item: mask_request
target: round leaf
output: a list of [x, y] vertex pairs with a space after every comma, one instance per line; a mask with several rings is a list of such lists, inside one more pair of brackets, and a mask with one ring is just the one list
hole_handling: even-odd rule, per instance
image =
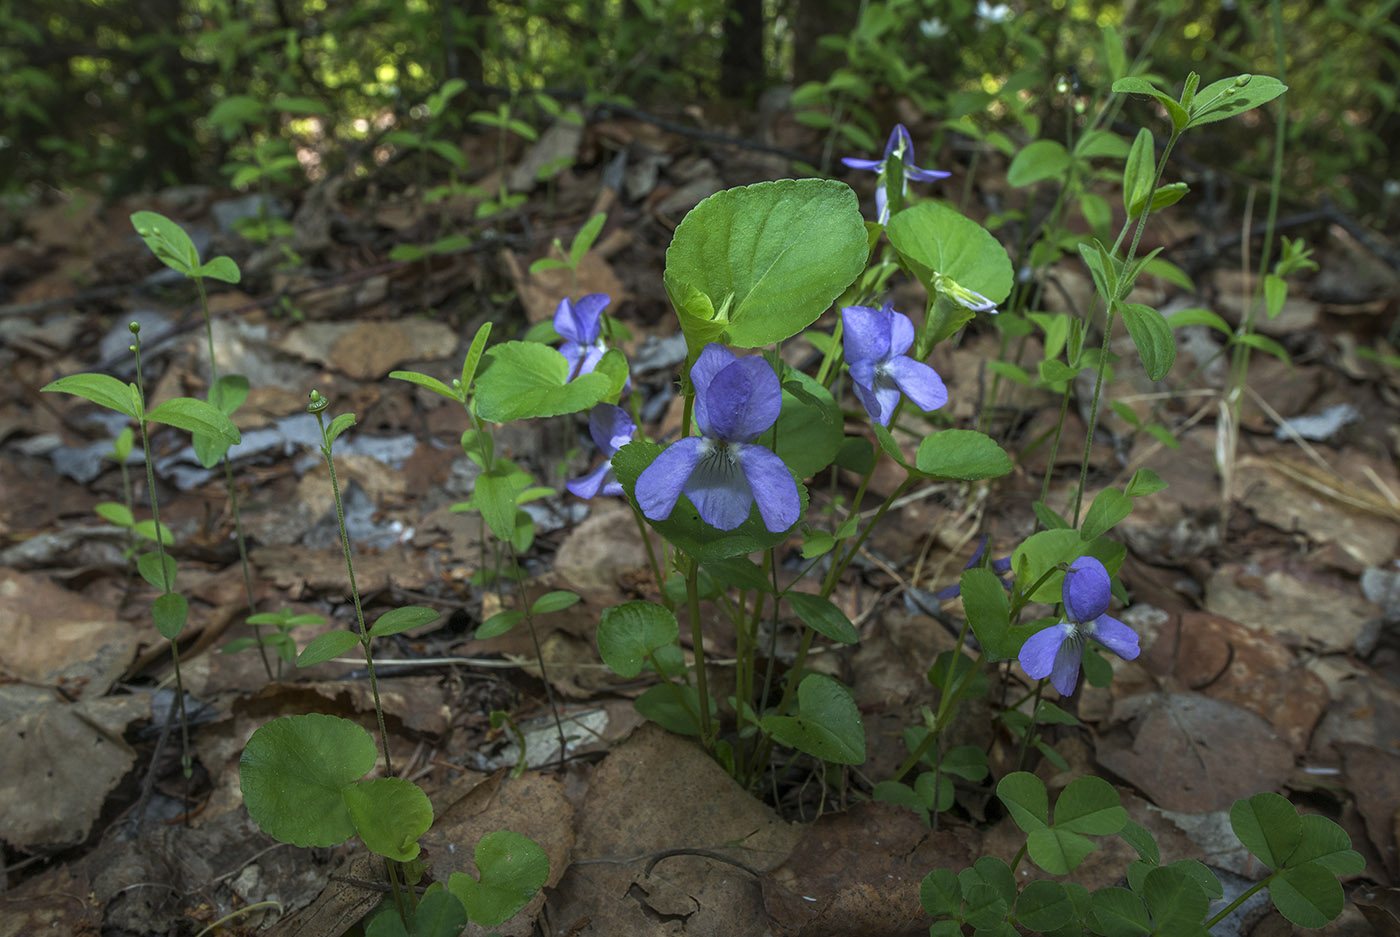
[[375, 766], [376, 746], [368, 732], [351, 721], [320, 713], [278, 718], [260, 727], [251, 737], [240, 759], [240, 782], [245, 804], [255, 824], [277, 840], [299, 846], [335, 846], [354, 835], [355, 828], [341, 791]]
[[[722, 326], [731, 345], [755, 347], [788, 339], [815, 321], [863, 270], [870, 250], [856, 195], [846, 184], [828, 180], [804, 179], [764, 182], [717, 193], [698, 204], [680, 224], [667, 251], [664, 284], [677, 310], [688, 310], [697, 325], [709, 322]], [[693, 350], [709, 339], [685, 327], [686, 337]], [[719, 309], [726, 309], [727, 326], [716, 319]], [[704, 313], [699, 295], [708, 298], [709, 314]]]
[[476, 847], [474, 857], [480, 876], [479, 881], [466, 874], [455, 872], [449, 877], [448, 890], [459, 899], [473, 922], [487, 928], [496, 927], [512, 917], [530, 902], [549, 877], [549, 862], [544, 850], [528, 837], [509, 831], [500, 831], [484, 835]]
[[342, 795], [357, 833], [371, 852], [398, 861], [409, 861], [419, 856], [420, 848], [417, 840], [433, 823], [433, 809], [425, 793], [415, 784], [402, 778], [379, 778], [351, 784], [343, 788]]
[[1099, 835], [1110, 835], [1118, 832], [1128, 820], [1127, 813], [1121, 806], [1119, 794], [1106, 780], [1091, 775], [1077, 778], [1064, 789], [1055, 804], [1054, 823], [1055, 828], [1080, 833]]
[[916, 468], [931, 477], [943, 480], [952, 479], [971, 481], [999, 477], [1010, 472], [1012, 466], [1008, 455], [989, 436], [972, 430], [949, 429], [929, 435], [921, 443], [916, 456]]
[[1344, 901], [1344, 892], [1336, 876], [1317, 864], [1310, 863], [1285, 870], [1269, 884], [1270, 897], [1280, 913], [1292, 923], [1305, 928], [1321, 928], [1341, 914]]
[[594, 371], [569, 380], [569, 363], [556, 349], [538, 343], [513, 341], [496, 345], [485, 354], [485, 365], [476, 377], [476, 405], [478, 414], [484, 419], [494, 422], [507, 422], [523, 418], [552, 416], [588, 410], [604, 399], [616, 399], [627, 379], [627, 365], [620, 352], [612, 351], [605, 355]]
[[1014, 187], [1024, 187], [1046, 180], [1063, 176], [1069, 167], [1070, 157], [1063, 144], [1053, 140], [1043, 139], [1028, 144], [1013, 159], [1007, 171], [1007, 182]]
[[1059, 883], [1046, 880], [1039, 880], [1028, 884], [1019, 897], [1016, 904], [1017, 922], [1035, 931], [1044, 932], [1060, 927], [1069, 922], [1075, 913], [1074, 905], [1065, 887]]
[[1279, 868], [1298, 845], [1302, 837], [1302, 822], [1296, 810], [1289, 801], [1276, 793], [1265, 792], [1235, 802], [1230, 809], [1231, 829], [1248, 850], [1271, 868]]
[[1043, 782], [1033, 774], [1022, 771], [1009, 774], [1003, 777], [996, 787], [997, 796], [1007, 808], [1016, 824], [1027, 833], [1049, 826], [1048, 794]]
[[598, 627], [598, 642], [600, 653], [607, 666], [622, 677], [633, 678], [639, 674], [647, 655], [660, 647], [673, 643], [678, 638], [678, 625], [675, 615], [661, 606], [645, 601], [633, 601], [603, 610]]

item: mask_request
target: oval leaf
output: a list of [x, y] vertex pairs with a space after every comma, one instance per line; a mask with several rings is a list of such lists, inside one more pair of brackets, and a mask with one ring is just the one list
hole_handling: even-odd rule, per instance
[[814, 594], [798, 592], [787, 592], [785, 597], [799, 618], [816, 632], [838, 643], [853, 644], [858, 642], [859, 637], [854, 626], [843, 612], [835, 605], [827, 599]]
[[241, 436], [237, 428], [225, 413], [212, 404], [195, 398], [184, 397], [170, 399], [150, 410], [145, 416], [148, 421], [168, 424], [187, 431], [215, 438], [230, 445], [240, 443]]
[[990, 437], [976, 431], [950, 429], [928, 435], [921, 443], [916, 456], [916, 467], [928, 476], [940, 479], [975, 480], [999, 477], [1010, 472], [1012, 465], [1008, 455]]
[[152, 607], [153, 620], [158, 632], [168, 640], [175, 640], [183, 630], [188, 618], [189, 606], [184, 596], [178, 593], [168, 592], [154, 599]]
[[297, 658], [297, 667], [309, 667], [330, 660], [341, 655], [360, 642], [358, 636], [349, 631], [337, 629], [323, 634], [312, 640]]
[[370, 629], [369, 633], [372, 637], [392, 635], [432, 622], [440, 617], [440, 613], [433, 609], [421, 606], [408, 606], [394, 609], [381, 616]]
[[635, 601], [604, 609], [599, 623], [597, 638], [601, 657], [607, 666], [620, 676], [631, 678], [638, 675], [647, 656], [658, 648], [675, 642], [678, 636], [678, 623], [674, 614], [659, 605], [644, 601]]
[[1148, 376], [1154, 381], [1163, 379], [1170, 370], [1176, 358], [1176, 346], [1170, 327], [1161, 313], [1149, 306], [1133, 303], [1120, 303], [1125, 325], [1137, 348]]
[[1070, 157], [1063, 144], [1053, 140], [1043, 139], [1032, 142], [1018, 152], [1007, 169], [1007, 182], [1014, 187], [1023, 187], [1064, 175], [1070, 164]]
[[44, 392], [61, 392], [75, 395], [136, 419], [140, 415], [134, 405], [131, 386], [109, 375], [93, 373], [86, 373], [59, 378], [40, 389]]
[[820, 673], [809, 673], [798, 686], [798, 713], [796, 717], [768, 715], [761, 722], [761, 728], [779, 743], [805, 752], [823, 760], [843, 764], [862, 764], [865, 759], [865, 734], [859, 710], [849, 689], [833, 678]]
[[888, 238], [901, 257], [930, 292], [934, 292], [933, 275], [938, 274], [950, 277], [961, 286], [978, 292], [994, 303], [1000, 303], [1009, 295], [1012, 287], [1012, 265], [1006, 250], [985, 228], [948, 207], [930, 201], [917, 204], [895, 215], [886, 228]]

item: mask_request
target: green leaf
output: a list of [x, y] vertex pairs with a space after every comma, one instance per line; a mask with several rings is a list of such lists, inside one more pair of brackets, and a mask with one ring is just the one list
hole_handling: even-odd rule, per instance
[[236, 374], [228, 374], [219, 377], [209, 389], [208, 401], [226, 415], [231, 417], [248, 397], [251, 385], [245, 376]]
[[1132, 144], [1125, 163], [1122, 182], [1122, 190], [1124, 206], [1130, 219], [1135, 218], [1141, 213], [1154, 180], [1155, 166], [1153, 138], [1151, 132], [1146, 128], [1141, 128]]
[[1314, 863], [1337, 875], [1363, 873], [1366, 864], [1362, 856], [1352, 848], [1350, 837], [1340, 826], [1325, 817], [1314, 814], [1300, 815], [1301, 833], [1298, 845], [1284, 861], [1286, 867], [1294, 867], [1309, 863]]
[[44, 386], [40, 391], [69, 393], [138, 420], [140, 415], [133, 401], [132, 386], [108, 375], [93, 373], [85, 373], [60, 378]]
[[577, 268], [584, 255], [591, 247], [601, 231], [606, 219], [606, 213], [600, 212], [595, 214], [581, 227], [572, 240], [569, 252], [568, 266], [573, 269]]
[[1152, 932], [1147, 911], [1139, 897], [1130, 891], [1120, 887], [1101, 888], [1093, 894], [1089, 922], [1094, 931], [1104, 937], [1140, 937]]
[[94, 509], [99, 516], [116, 526], [126, 528], [134, 527], [135, 522], [134, 517], [131, 511], [126, 505], [115, 502], [103, 502], [96, 505]]
[[[676, 230], [666, 254], [664, 285], [674, 307], [691, 311], [692, 321], [681, 320], [692, 355], [715, 337], [694, 326], [716, 318], [713, 310], [726, 309], [727, 325], [718, 322], [732, 346], [756, 347], [790, 338], [815, 321], [863, 270], [869, 253], [866, 232], [855, 193], [843, 183], [826, 180], [806, 179], [768, 182], [730, 189], [708, 197], [689, 212]], [[705, 316], [695, 294], [706, 297], [712, 314]]]
[[159, 633], [168, 640], [175, 640], [183, 630], [188, 618], [189, 606], [184, 596], [174, 592], [167, 592], [156, 598], [151, 606], [154, 623]]
[[1129, 819], [1116, 833], [1136, 850], [1141, 859], [1154, 864], [1160, 862], [1160, 851], [1152, 834], [1142, 826]]
[[618, 675], [630, 679], [638, 675], [648, 654], [677, 640], [679, 628], [675, 615], [661, 606], [645, 601], [634, 601], [605, 609], [599, 621], [597, 637], [600, 654], [605, 664]]
[[1069, 168], [1070, 157], [1063, 144], [1053, 140], [1041, 139], [1029, 144], [1018, 152], [1007, 169], [1007, 183], [1014, 187], [1025, 187], [1045, 180], [1063, 177]]
[[583, 598], [578, 594], [568, 590], [554, 590], [542, 595], [533, 602], [531, 608], [531, 613], [536, 615], [559, 611], [577, 604]]
[[509, 831], [498, 831], [483, 836], [475, 847], [474, 860], [480, 875], [479, 881], [464, 873], [454, 872], [449, 878], [447, 889], [460, 900], [472, 922], [486, 928], [497, 927], [515, 915], [530, 902], [545, 883], [549, 874], [549, 860], [543, 849], [528, 837]]
[[962, 901], [962, 893], [958, 878], [952, 871], [944, 869], [933, 869], [920, 883], [920, 902], [925, 912], [934, 917], [958, 914]]
[[322, 713], [277, 718], [255, 730], [240, 758], [240, 783], [244, 802], [252, 819], [262, 830], [281, 842], [302, 846], [330, 847], [340, 844], [356, 832], [341, 791], [375, 766], [376, 745], [367, 731], [351, 721]]
[[194, 271], [194, 275], [213, 279], [232, 284], [238, 284], [241, 279], [241, 272], [235, 261], [226, 256], [218, 256], [205, 263]]
[[1079, 833], [1098, 835], [1110, 835], [1118, 832], [1128, 820], [1127, 813], [1121, 806], [1119, 794], [1108, 782], [1098, 777], [1090, 775], [1077, 778], [1067, 786], [1056, 801], [1054, 816], [1054, 828]]
[[993, 302], [1001, 303], [1010, 293], [1013, 282], [1011, 263], [1006, 251], [989, 231], [952, 209], [931, 200], [913, 206], [894, 216], [886, 229], [887, 236], [901, 258], [932, 295], [935, 290], [934, 275], [948, 276], [965, 288], [977, 291]]
[[[634, 707], [639, 714], [675, 734], [699, 737], [700, 727], [694, 715], [699, 712], [699, 693], [693, 686], [680, 686], [674, 689], [670, 686], [660, 684], [650, 688], [634, 701]], [[717, 705], [712, 697], [708, 702], [713, 715], [717, 710]], [[685, 701], [684, 706], [676, 699], [677, 691]]]
[[569, 365], [561, 352], [542, 344], [512, 341], [496, 345], [484, 354], [485, 366], [476, 378], [476, 405], [478, 414], [485, 420], [504, 423], [523, 418], [552, 416], [588, 410], [601, 401], [615, 401], [627, 378], [627, 365], [621, 353], [614, 350], [606, 353], [594, 371], [569, 379]]
[[1116, 93], [1130, 93], [1147, 94], [1157, 99], [1167, 111], [1176, 131], [1184, 130], [1189, 120], [1189, 114], [1172, 96], [1161, 91], [1144, 79], [1135, 77], [1120, 78], [1112, 84], [1112, 90]]
[[[1042, 530], [1028, 538], [1015, 548], [1012, 554], [1012, 569], [1017, 571], [1017, 582], [1021, 588], [1028, 589], [1046, 573], [1060, 564], [1067, 564], [1082, 555], [1090, 555], [1100, 560], [1112, 575], [1116, 573], [1126, 554], [1126, 547], [1103, 537], [1086, 544], [1076, 531], [1067, 529]], [[1060, 602], [1063, 574], [1057, 571], [1051, 574], [1031, 596], [1032, 601], [1051, 603]], [[1022, 579], [1024, 561], [1026, 578]]]
[[1244, 846], [1270, 868], [1279, 868], [1301, 842], [1303, 829], [1302, 822], [1296, 810], [1288, 800], [1273, 792], [1264, 792], [1249, 798], [1235, 801], [1230, 810], [1231, 828]]
[[779, 743], [802, 751], [824, 760], [844, 764], [862, 764], [865, 759], [865, 738], [862, 720], [850, 690], [834, 678], [818, 673], [808, 673], [798, 686], [798, 716], [769, 715], [761, 720], [761, 728]]
[[1074, 870], [1091, 853], [1098, 847], [1084, 835], [1067, 830], [1053, 827], [1030, 832], [1027, 841], [1028, 855], [1042, 869], [1053, 874], [1064, 875]]
[[486, 640], [507, 633], [524, 618], [524, 613], [518, 610], [508, 609], [496, 613], [487, 618], [477, 629], [474, 635], [475, 640]]
[[176, 561], [167, 553], [153, 551], [140, 555], [137, 559], [137, 565], [138, 571], [144, 580], [155, 588], [165, 591], [173, 588], [176, 578], [177, 568]]
[[916, 467], [930, 477], [942, 480], [977, 480], [999, 477], [1011, 472], [1012, 465], [1008, 455], [990, 437], [976, 431], [950, 429], [928, 435], [920, 444], [916, 458]]
[[1096, 238], [1089, 242], [1080, 242], [1077, 246], [1081, 256], [1089, 269], [1099, 295], [1106, 298], [1115, 296], [1119, 279], [1119, 264]]
[[940, 770], [945, 774], [958, 776], [971, 781], [977, 782], [986, 778], [988, 774], [988, 766], [986, 754], [980, 747], [970, 746], [957, 746], [944, 753], [939, 761]]
[[189, 236], [182, 227], [159, 213], [148, 211], [139, 211], [129, 216], [133, 227], [156, 257], [167, 266], [187, 276], [193, 276], [200, 263], [197, 250]]
[[1144, 880], [1141, 896], [1152, 917], [1156, 932], [1162, 934], [1172, 933], [1180, 929], [1199, 928], [1209, 909], [1210, 899], [1194, 878], [1183, 869], [1173, 865], [1150, 870]]
[[378, 618], [368, 632], [371, 637], [388, 636], [430, 623], [440, 617], [440, 612], [424, 606], [407, 606], [393, 609]]
[[1231, 78], [1221, 79], [1199, 90], [1191, 109], [1188, 127], [1194, 127], [1232, 117], [1259, 106], [1285, 93], [1289, 89], [1282, 82], [1269, 76], [1244, 74]]
[[1101, 536], [1129, 515], [1133, 508], [1132, 500], [1117, 488], [1106, 488], [1097, 495], [1085, 515], [1080, 530], [1081, 539], [1091, 541]]
[[1321, 928], [1338, 916], [1343, 909], [1344, 897], [1343, 888], [1335, 875], [1318, 863], [1306, 863], [1299, 866], [1285, 869], [1270, 881], [1269, 892], [1274, 905], [1285, 918], [1296, 925], [1307, 928]]
[[810, 478], [831, 464], [843, 444], [843, 420], [840, 409], [829, 391], [811, 377], [802, 372], [783, 368], [782, 407], [775, 425], [754, 441], [775, 451], [798, 479]]
[[[703, 522], [690, 500], [682, 494], [669, 518], [658, 521], [647, 518], [647, 523], [680, 550], [697, 561], [704, 564], [734, 556], [745, 555], [765, 550], [787, 539], [789, 531], [772, 532], [767, 530], [755, 506], [747, 520], [737, 528], [729, 531], [720, 531]], [[636, 440], [625, 446], [614, 455], [612, 461], [613, 468], [629, 499], [635, 503], [635, 488], [637, 479], [662, 451], [662, 446]], [[797, 483], [799, 498], [804, 512], [809, 501], [806, 486]]]
[[512, 465], [497, 464], [490, 471], [480, 474], [475, 483], [472, 501], [474, 508], [479, 511], [493, 534], [499, 539], [509, 541], [514, 531], [518, 496], [530, 480]]
[[1016, 917], [1018, 923], [1034, 931], [1043, 932], [1068, 924], [1075, 914], [1075, 907], [1065, 887], [1059, 883], [1046, 880], [1030, 882], [1019, 896], [1016, 903]]
[[1176, 346], [1170, 327], [1161, 313], [1151, 307], [1142, 304], [1122, 302], [1119, 306], [1122, 312], [1124, 323], [1138, 351], [1149, 378], [1155, 381], [1163, 379], [1170, 370], [1176, 358]]
[[237, 428], [225, 413], [211, 403], [194, 398], [183, 397], [170, 399], [150, 410], [145, 416], [148, 421], [168, 424], [192, 433], [198, 433], [231, 445], [239, 443], [242, 438]]
[[774, 590], [772, 583], [759, 566], [746, 557], [740, 556], [704, 563], [703, 571], [709, 574], [715, 583], [722, 587], [729, 587], [745, 590], [753, 590], [771, 594]]
[[996, 787], [997, 796], [1007, 808], [1013, 819], [1023, 831], [1028, 833], [1047, 828], [1049, 824], [1048, 794], [1044, 783], [1032, 773], [1022, 771], [1009, 774], [1003, 777]]
[[816, 632], [834, 641], [844, 644], [854, 644], [858, 642], [859, 636], [854, 626], [843, 612], [827, 599], [817, 595], [794, 591], [786, 592], [784, 596], [799, 618]]
[[[136, 522], [132, 527], [133, 532], [138, 536], [154, 542], [157, 538], [156, 527], [154, 521], [149, 519]], [[168, 544], [175, 542], [173, 532], [166, 525], [160, 524], [161, 543]]]
[[931, 685], [942, 692], [950, 692], [957, 690], [959, 700], [986, 697], [989, 686], [984, 669], [966, 654], [949, 650], [940, 653], [927, 671], [927, 679]]
[[1266, 352], [1274, 356], [1286, 364], [1292, 364], [1289, 354], [1280, 343], [1270, 337], [1257, 333], [1248, 333], [1234, 337], [1235, 341]]
[[388, 374], [389, 378], [403, 380], [425, 388], [448, 399], [460, 402], [462, 398], [458, 391], [436, 378], [419, 372], [395, 370]]
[[357, 635], [347, 630], [338, 629], [324, 633], [311, 641], [298, 657], [296, 666], [300, 668], [312, 666], [332, 659], [345, 653], [361, 641]]
[[354, 413], [344, 413], [334, 418], [326, 429], [326, 437], [328, 445], [332, 445], [341, 435], [357, 423]]
[[492, 322], [488, 320], [480, 327], [475, 335], [464, 359], [460, 381], [464, 394], [470, 391], [492, 330]]
[[1151, 469], [1143, 468], [1134, 473], [1125, 488], [1125, 493], [1131, 498], [1143, 497], [1165, 489], [1169, 486]]
[[404, 862], [417, 858], [421, 850], [417, 840], [433, 823], [433, 809], [426, 794], [414, 783], [405, 779], [392, 777], [360, 781], [344, 788], [342, 795], [356, 832], [371, 852], [389, 859]]
[[916, 779], [915, 790], [920, 803], [929, 810], [940, 813], [948, 811], [954, 805], [956, 792], [952, 779], [947, 776], [930, 771], [921, 773]]
[[1179, 181], [1160, 185], [1154, 190], [1150, 211], [1156, 212], [1177, 202], [1188, 193], [1189, 189], [1187, 183]]
[[964, 571], [960, 579], [961, 596], [967, 621], [983, 650], [985, 658], [989, 662], [1013, 658], [1018, 656], [1022, 642], [1011, 630], [1009, 598], [1001, 581], [992, 570], [985, 568], [972, 568]]
[[918, 814], [923, 822], [928, 824], [929, 806], [914, 788], [902, 783], [887, 780], [876, 783], [872, 789], [871, 796], [873, 800], [907, 808]]

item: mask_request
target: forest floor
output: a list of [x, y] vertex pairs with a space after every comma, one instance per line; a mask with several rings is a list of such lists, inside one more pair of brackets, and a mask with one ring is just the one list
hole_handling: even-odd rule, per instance
[[[525, 593], [572, 588], [584, 602], [537, 619], [546, 675], [571, 740], [561, 769], [545, 684], [527, 628], [475, 641], [475, 626], [519, 598], [469, 583], [493, 558], [476, 516], [449, 510], [470, 494], [475, 468], [457, 446], [466, 421], [459, 406], [385, 375], [405, 367], [451, 379], [482, 322], [506, 334], [548, 318], [565, 293], [605, 292], [633, 337], [626, 347], [653, 439], [680, 426], [673, 381], [684, 354], [661, 282], [665, 245], [688, 208], [720, 188], [789, 175], [783, 156], [615, 118], [555, 141], [576, 164], [509, 214], [475, 227], [469, 199], [424, 207], [411, 163], [390, 164], [367, 180], [317, 182], [290, 212], [299, 264], [233, 236], [226, 224], [250, 199], [208, 187], [183, 187], [111, 204], [77, 191], [4, 223], [15, 236], [0, 246], [0, 361], [11, 378], [0, 388], [0, 859], [0, 937], [30, 933], [190, 935], [243, 906], [269, 902], [222, 925], [226, 934], [342, 935], [383, 896], [382, 875], [354, 843], [330, 850], [282, 846], [255, 828], [241, 804], [237, 759], [252, 730], [277, 715], [318, 711], [373, 723], [363, 663], [336, 660], [269, 679], [257, 652], [218, 653], [250, 630], [223, 473], [203, 470], [177, 431], [154, 435], [162, 509], [192, 612], [179, 647], [195, 772], [183, 777], [169, 650], [149, 622], [151, 591], [124, 557], [125, 534], [93, 513], [98, 502], [123, 500], [121, 472], [104, 454], [120, 427], [78, 398], [37, 392], [56, 377], [95, 369], [132, 379], [127, 322], [141, 321], [148, 399], [205, 394], [205, 334], [192, 289], [151, 257], [127, 221], [132, 210], [157, 209], [190, 228], [206, 256], [228, 252], [245, 267], [243, 285], [211, 295], [218, 369], [251, 379], [233, 462], [258, 611], [316, 612], [342, 628], [354, 621], [325, 464], [305, 404], [312, 388], [358, 420], [336, 453], [366, 617], [402, 604], [442, 610], [437, 623], [380, 642], [383, 692], [397, 772], [430, 792], [438, 820], [422, 841], [434, 878], [472, 869], [472, 844], [503, 828], [532, 836], [550, 855], [548, 887], [500, 931], [504, 935], [926, 934], [916, 886], [928, 871], [1015, 853], [1018, 831], [983, 784], [964, 784], [937, 826], [867, 795], [906, 755], [902, 733], [936, 697], [925, 671], [957, 639], [960, 605], [932, 595], [954, 581], [985, 533], [999, 557], [1031, 533], [1059, 397], [1001, 380], [988, 428], [1017, 460], [1014, 473], [989, 485], [929, 485], [889, 514], [833, 597], [861, 631], [861, 643], [812, 658], [852, 686], [864, 717], [869, 761], [823, 787], [819, 767], [801, 760], [761, 792], [744, 792], [692, 742], [644, 724], [630, 703], [648, 683], [619, 680], [601, 665], [593, 636], [601, 608], [657, 593], [635, 525], [619, 502], [551, 496], [530, 505], [537, 529]], [[1116, 664], [1113, 684], [1060, 701], [1080, 722], [1045, 729], [1068, 772], [1039, 757], [1026, 761], [1054, 790], [1081, 773], [1108, 777], [1169, 859], [1200, 858], [1237, 891], [1265, 873], [1230, 837], [1226, 812], [1234, 799], [1274, 789], [1344, 825], [1367, 862], [1332, 933], [1400, 933], [1400, 566], [1400, 371], [1357, 354], [1394, 329], [1400, 277], [1344, 224], [1314, 221], [1302, 230], [1322, 270], [1293, 284], [1283, 314], [1259, 327], [1289, 350], [1292, 364], [1256, 352], [1227, 477], [1217, 467], [1228, 362], [1204, 326], [1180, 330], [1178, 364], [1157, 384], [1125, 353], [1105, 394], [1176, 433], [1173, 449], [1104, 408], [1092, 455], [1089, 495], [1148, 465], [1167, 482], [1112, 533], [1130, 548], [1120, 576], [1132, 602], [1116, 613], [1143, 635], [1143, 656]], [[1146, 277], [1138, 298], [1166, 311], [1203, 305], [1235, 323], [1256, 281], [1195, 193], [1151, 222], [1147, 240], [1195, 278], [1192, 292]], [[556, 490], [595, 459], [582, 416], [500, 426], [496, 446]], [[949, 387], [953, 425], [972, 426], [991, 395], [1001, 336], [980, 322], [930, 359]], [[950, 741], [984, 748], [996, 777], [1020, 764], [1019, 743], [982, 707], [967, 707]], [[1026, 198], [987, 167], [965, 188], [964, 168], [940, 189], [976, 219]], [[577, 274], [527, 269], [598, 210], [609, 219]], [[1048, 501], [1063, 510], [1077, 482], [1086, 408], [1071, 406]], [[1076, 257], [1046, 273], [1047, 310], [1086, 309], [1093, 286]], [[1093, 889], [1119, 881], [1132, 850], [1109, 837], [1072, 877]], [[406, 263], [387, 260], [391, 247], [473, 231], [465, 250]], [[722, 699], [734, 636], [715, 614], [705, 649]], [[1290, 928], [1264, 905], [1228, 921], [1216, 933], [1278, 935]], [[509, 776], [521, 753], [491, 711], [505, 709], [524, 730], [531, 771]], [[846, 478], [814, 494], [813, 514], [854, 493]], [[475, 166], [494, 162], [495, 136], [463, 140]], [[896, 309], [923, 309], [918, 284], [897, 285]], [[878, 472], [864, 508], [878, 503], [901, 479]], [[785, 622], [777, 648], [789, 661], [799, 630]], [[1012, 666], [996, 673], [1016, 694], [1030, 683]], [[814, 351], [798, 339], [783, 354], [800, 367]], [[1041, 351], [1033, 337], [1017, 359], [1032, 371]], [[144, 473], [136, 467], [137, 517], [146, 517]], [[874, 177], [850, 177], [867, 206]], [[796, 541], [776, 551], [790, 578]], [[301, 646], [324, 627], [296, 631]]]

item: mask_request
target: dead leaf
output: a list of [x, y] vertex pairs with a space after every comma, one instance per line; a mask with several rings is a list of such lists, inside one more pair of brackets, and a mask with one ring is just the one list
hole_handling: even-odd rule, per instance
[[74, 872], [69, 866], [58, 866], [22, 883], [18, 888], [0, 897], [5, 912], [0, 915], [0, 937], [27, 937], [38, 934], [63, 934], [72, 937], [99, 937], [103, 918], [101, 905], [92, 893], [90, 881], [81, 870]]
[[1365, 633], [1367, 622], [1379, 616], [1379, 609], [1361, 595], [1359, 588], [1345, 592], [1318, 582], [1307, 582], [1287, 572], [1275, 570], [1266, 574], [1253, 573], [1238, 565], [1227, 565], [1218, 569], [1206, 584], [1206, 609], [1213, 613], [1275, 636], [1302, 641], [1327, 651], [1350, 651]]
[[446, 358], [455, 352], [458, 340], [456, 333], [447, 324], [417, 318], [377, 320], [354, 323], [313, 322], [302, 325], [290, 331], [279, 343], [280, 350], [316, 362], [322, 362], [350, 377], [363, 380], [378, 380], [399, 365], [408, 362]]
[[129, 723], [150, 716], [150, 696], [142, 695], [86, 700], [75, 703], [55, 703], [24, 713], [0, 726], [6, 756], [0, 763], [0, 804], [23, 805], [23, 809], [8, 809], [0, 815], [0, 838], [20, 848], [74, 843], [84, 839], [111, 791], [135, 763], [135, 753], [122, 737]]
[[1352, 900], [1374, 929], [1378, 937], [1400, 937], [1400, 888], [1380, 888], [1367, 886], [1360, 888], [1351, 895]]
[[764, 904], [775, 932], [786, 937], [845, 937], [852, 934], [879, 934], [888, 937], [910, 937], [927, 933], [930, 921], [919, 904], [919, 884], [933, 867], [960, 871], [980, 855], [980, 836], [969, 827], [932, 831], [918, 822], [908, 810], [885, 803], [865, 802], [839, 814], [825, 814], [808, 826], [786, 862], [762, 877]]
[[529, 323], [535, 323], [552, 319], [560, 300], [566, 296], [577, 298], [592, 293], [603, 293], [611, 297], [608, 314], [616, 314], [618, 308], [630, 295], [607, 262], [592, 251], [585, 253], [574, 276], [568, 269], [558, 268], [531, 274], [514, 253], [506, 248], [501, 254], [502, 264], [515, 284]]
[[1395, 556], [1400, 537], [1400, 529], [1394, 516], [1376, 513], [1357, 506], [1361, 494], [1372, 500], [1376, 495], [1338, 475], [1326, 480], [1340, 497], [1356, 491], [1345, 503], [1338, 497], [1329, 497], [1298, 478], [1297, 472], [1284, 473], [1289, 463], [1276, 459], [1250, 458], [1239, 460], [1236, 466], [1236, 491], [1240, 494], [1242, 504], [1264, 522], [1284, 532], [1301, 532], [1313, 541], [1335, 543], [1362, 565], [1373, 567], [1382, 565]]
[[107, 607], [98, 605], [53, 584], [47, 577], [0, 570], [0, 668], [11, 676], [41, 683], [61, 682], [69, 696], [84, 695], [94, 698], [105, 694], [133, 660], [140, 640], [138, 631], [129, 624], [116, 618]]
[[550, 921], [572, 923], [588, 917], [596, 934], [637, 936], [682, 934], [694, 937], [761, 933], [765, 922], [756, 874], [776, 866], [787, 856], [799, 833], [743, 790], [691, 740], [675, 737], [650, 724], [643, 726], [604, 760], [591, 777], [588, 795], [577, 816], [575, 858], [548, 905]]
[[1138, 662], [1158, 676], [1170, 674], [1180, 684], [1192, 690], [1240, 706], [1268, 720], [1275, 732], [1289, 743], [1296, 755], [1305, 752], [1316, 724], [1326, 710], [1330, 699], [1325, 682], [1296, 663], [1293, 651], [1268, 634], [1246, 628], [1226, 618], [1190, 611], [1171, 617], [1159, 628]]
[[1336, 746], [1342, 756], [1347, 789], [1351, 792], [1365, 824], [1367, 835], [1392, 877], [1400, 874], [1400, 859], [1397, 855], [1396, 825], [1400, 815], [1400, 754], [1365, 745], [1343, 743]]
[[1098, 740], [1097, 757], [1103, 766], [1138, 787], [1158, 806], [1190, 814], [1228, 808], [1236, 799], [1279, 787], [1292, 771], [1294, 759], [1287, 743], [1276, 736], [1263, 718], [1236, 705], [1199, 694], [1184, 692], [1143, 696], [1119, 702], [1114, 710], [1133, 714], [1133, 725], [1129, 731], [1119, 730]]
[[572, 164], [584, 133], [583, 121], [576, 109], [570, 109], [551, 124], [528, 149], [518, 164], [512, 170], [506, 180], [509, 192], [529, 192], [540, 182], [540, 172], [547, 167], [558, 167]]
[[605, 595], [604, 604], [623, 601], [617, 584], [623, 575], [646, 566], [647, 561], [643, 546], [636, 534], [631, 510], [618, 503], [596, 499], [588, 517], [566, 533], [555, 557], [554, 569], [572, 588], [586, 595]]

